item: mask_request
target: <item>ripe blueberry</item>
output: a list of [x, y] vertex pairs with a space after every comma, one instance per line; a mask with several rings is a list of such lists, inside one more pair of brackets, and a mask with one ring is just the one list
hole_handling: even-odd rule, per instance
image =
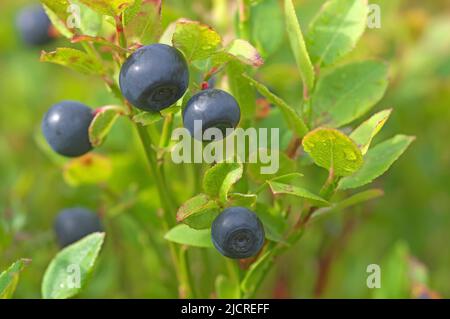
[[[223, 136], [226, 136], [226, 128], [235, 128], [238, 124], [240, 120], [240, 109], [238, 104], [232, 95], [222, 90], [216, 89], [208, 89], [200, 92], [193, 96], [188, 102], [183, 112], [183, 122], [184, 126], [195, 139], [203, 139], [203, 133], [210, 128], [217, 128], [221, 130]], [[200, 127], [195, 125], [195, 121], [201, 121], [201, 127], [202, 131], [199, 131]]]
[[24, 42], [29, 45], [34, 46], [39, 46], [47, 43], [52, 40], [50, 33], [51, 22], [41, 5], [31, 5], [21, 10], [18, 15], [16, 20], [16, 24], [19, 32]]
[[188, 87], [189, 79], [189, 75], [188, 66], [184, 57], [180, 51], [173, 47], [163, 44], [153, 44], [139, 49], [130, 56], [123, 65], [120, 72], [119, 80], [122, 93], [129, 102], [136, 107], [148, 111], [159, 111], [172, 105], [183, 96]]
[[261, 222], [255, 213], [243, 207], [231, 207], [224, 210], [213, 222], [211, 230], [212, 241], [217, 250], [226, 257], [237, 259], [247, 258], [256, 255], [261, 248], [264, 242], [265, 234], [263, 226]]
[[102, 227], [101, 222], [96, 214], [87, 209], [79, 207], [75, 207], [62, 210], [55, 219], [54, 228], [58, 242], [62, 248], [63, 247], [67, 246], [94, 232], [102, 232]]
[[64, 156], [71, 157], [75, 157], [83, 155], [91, 150], [92, 146], [89, 140], [89, 136], [88, 129], [94, 115], [91, 109], [83, 104], [72, 101], [63, 101], [52, 106], [45, 115], [42, 122], [42, 127], [43, 133], [47, 141], [54, 151]]

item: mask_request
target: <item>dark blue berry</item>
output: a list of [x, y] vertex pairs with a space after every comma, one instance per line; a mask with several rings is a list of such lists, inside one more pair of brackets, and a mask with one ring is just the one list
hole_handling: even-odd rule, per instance
[[95, 232], [102, 232], [103, 230], [101, 222], [98, 216], [94, 213], [87, 209], [79, 207], [75, 207], [62, 210], [55, 219], [54, 228], [58, 242], [62, 248], [78, 241], [88, 235]]
[[42, 122], [42, 131], [47, 141], [54, 151], [64, 156], [71, 157], [75, 157], [83, 155], [91, 150], [92, 146], [89, 140], [89, 134], [88, 130], [94, 115], [90, 108], [78, 102], [70, 101], [63, 101], [53, 105], [45, 115]]
[[244, 207], [231, 207], [224, 210], [213, 222], [211, 230], [212, 241], [217, 250], [226, 257], [237, 259], [248, 258], [257, 254], [263, 246], [265, 235], [263, 225], [255, 213]]
[[123, 65], [120, 72], [119, 80], [122, 93], [129, 102], [136, 107], [148, 111], [159, 111], [170, 106], [180, 99], [184, 94], [188, 87], [189, 81], [189, 75], [188, 66], [184, 57], [178, 49], [164, 44], [153, 44], [139, 49], [130, 56]]
[[23, 41], [27, 44], [33, 46], [39, 46], [47, 43], [52, 40], [50, 33], [51, 22], [41, 5], [31, 5], [21, 10], [18, 15], [16, 20], [16, 24]]
[[[219, 128], [222, 132], [222, 136], [226, 136], [226, 131], [231, 128], [234, 129], [238, 124], [240, 120], [240, 109], [238, 104], [234, 97], [225, 91], [217, 89], [208, 89], [200, 92], [193, 96], [188, 102], [183, 112], [183, 122], [184, 126], [194, 138], [203, 139], [203, 133], [210, 128]], [[195, 121], [200, 121], [202, 121], [202, 131], [200, 132], [198, 127], [195, 126]]]

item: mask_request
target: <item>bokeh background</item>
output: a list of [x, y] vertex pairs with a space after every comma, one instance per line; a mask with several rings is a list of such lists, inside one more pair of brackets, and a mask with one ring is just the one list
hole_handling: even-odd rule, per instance
[[[349, 59], [377, 57], [390, 63], [390, 84], [386, 96], [374, 109], [395, 108], [391, 118], [377, 139], [381, 140], [400, 132], [418, 137], [413, 145], [385, 176], [376, 181], [376, 186], [385, 189], [385, 196], [373, 202], [314, 224], [299, 243], [280, 259], [259, 293], [258, 297], [293, 298], [328, 297], [349, 298], [382, 297], [402, 298], [431, 296], [450, 297], [450, 147], [450, 1], [379, 0], [369, 2], [381, 5], [381, 28], [368, 30]], [[60, 209], [70, 206], [87, 206], [103, 215], [109, 238], [90, 284], [80, 297], [126, 297], [149, 298], [177, 297], [176, 286], [157, 218], [158, 200], [146, 167], [140, 145], [131, 127], [124, 121], [119, 121], [106, 142], [96, 153], [106, 155], [111, 164], [112, 175], [107, 182], [97, 185], [72, 186], [62, 177], [66, 160], [53, 154], [43, 141], [40, 129], [41, 118], [49, 106], [61, 100], [72, 99], [96, 107], [116, 102], [98, 78], [84, 76], [58, 66], [38, 62], [40, 50], [68, 45], [63, 39], [42, 48], [30, 48], [23, 45], [14, 27], [16, 12], [33, 1], [1, 0], [0, 8], [0, 269], [4, 269], [13, 261], [22, 257], [32, 258], [32, 264], [23, 271], [15, 298], [39, 298], [41, 281], [46, 267], [58, 250], [52, 231], [53, 219]], [[252, 34], [257, 40], [259, 32], [272, 32], [274, 39], [270, 45], [258, 44], [264, 47], [265, 64], [258, 73], [258, 78], [290, 103], [298, 100], [300, 82], [284, 31], [276, 26], [283, 22], [281, 16], [261, 5], [257, 11], [266, 27], [263, 31], [256, 25]], [[221, 33], [226, 33], [234, 15], [218, 17], [211, 13], [214, 1], [173, 1], [164, 1], [163, 14], [164, 26], [181, 16], [209, 23]], [[195, 249], [190, 260], [198, 285], [205, 297], [212, 291], [215, 277], [223, 262], [217, 252]], [[316, 0], [295, 1], [298, 17], [304, 30], [323, 2]], [[181, 175], [175, 172], [169, 176], [179, 199], [187, 199], [192, 193], [189, 174]], [[369, 290], [366, 285], [367, 265], [376, 263], [382, 266], [382, 289]], [[207, 261], [218, 268], [204, 268]]]

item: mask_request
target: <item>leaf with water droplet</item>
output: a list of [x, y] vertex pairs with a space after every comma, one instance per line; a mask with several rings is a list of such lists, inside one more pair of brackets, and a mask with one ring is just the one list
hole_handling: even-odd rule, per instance
[[319, 128], [305, 135], [303, 142], [303, 146], [305, 150], [312, 158], [317, 165], [333, 172], [334, 176], [346, 176], [350, 175], [359, 169], [363, 162], [362, 155], [357, 145], [347, 136], [341, 132], [335, 129], [325, 128]]

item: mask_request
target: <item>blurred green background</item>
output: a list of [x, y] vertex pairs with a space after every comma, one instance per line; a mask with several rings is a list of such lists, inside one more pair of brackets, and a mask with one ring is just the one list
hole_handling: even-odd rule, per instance
[[[372, 57], [382, 58], [390, 63], [390, 85], [385, 97], [374, 109], [395, 108], [391, 118], [377, 140], [382, 140], [399, 132], [417, 136], [415, 143], [385, 176], [376, 181], [376, 186], [385, 189], [385, 196], [364, 206], [316, 223], [308, 231], [298, 245], [281, 258], [260, 291], [259, 297], [309, 298], [314, 297], [360, 298], [369, 297], [412, 297], [410, 271], [427, 269], [427, 280], [419, 279], [442, 297], [450, 297], [450, 192], [450, 150], [447, 139], [450, 134], [450, 3], [446, 0], [423, 1], [417, 0], [381, 0], [369, 2], [381, 5], [381, 29], [368, 29], [349, 59]], [[86, 185], [74, 187], [65, 182], [62, 171], [66, 161], [50, 152], [41, 136], [40, 121], [48, 107], [61, 100], [78, 100], [95, 108], [116, 102], [99, 79], [87, 77], [57, 66], [38, 62], [40, 49], [26, 47], [22, 44], [14, 27], [15, 16], [20, 8], [33, 1], [1, 0], [0, 6], [0, 270], [4, 269], [13, 261], [22, 257], [32, 258], [32, 264], [23, 272], [15, 298], [39, 298], [41, 280], [46, 267], [58, 250], [52, 231], [53, 218], [61, 208], [72, 206], [86, 206], [105, 216], [108, 238], [98, 266], [89, 286], [80, 297], [126, 297], [149, 298], [177, 297], [177, 289], [158, 222], [158, 200], [147, 171], [140, 145], [130, 125], [124, 121], [119, 122], [106, 142], [96, 153], [107, 156], [112, 166], [112, 177], [101, 185]], [[264, 9], [254, 11], [274, 34], [274, 39], [264, 52], [266, 62], [256, 75], [277, 93], [291, 103], [298, 101], [300, 80], [283, 29], [279, 32], [264, 19]], [[232, 16], [216, 18], [210, 9], [216, 1], [173, 1], [164, 1], [163, 14], [164, 26], [180, 17], [203, 21], [224, 34], [227, 25], [232, 24]], [[190, 259], [200, 290], [207, 296], [213, 289], [215, 274], [210, 269], [220, 269], [223, 259], [217, 252], [194, 249]], [[168, 174], [180, 200], [188, 198], [195, 190], [189, 174], [172, 173], [169, 167]], [[304, 30], [323, 2], [316, 0], [295, 1], [298, 17]], [[382, 289], [374, 292], [366, 286], [366, 266], [379, 263], [382, 267]], [[42, 49], [68, 45], [63, 39]], [[270, 12], [271, 20], [282, 19], [276, 12]], [[259, 26], [255, 26], [254, 37], [258, 38]], [[205, 268], [206, 262], [217, 268]]]

